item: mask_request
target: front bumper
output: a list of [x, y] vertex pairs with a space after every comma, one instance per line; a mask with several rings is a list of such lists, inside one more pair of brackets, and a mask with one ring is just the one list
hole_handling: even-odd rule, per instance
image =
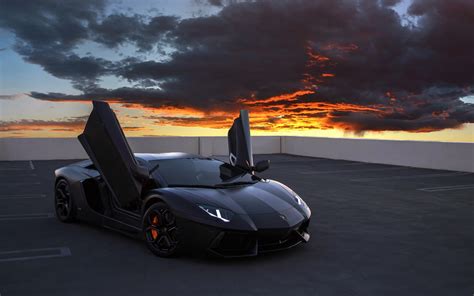
[[309, 218], [289, 228], [268, 229], [260, 229], [256, 231], [239, 231], [222, 229], [189, 221], [179, 221], [183, 227], [182, 236], [183, 242], [190, 250], [206, 250], [210, 253], [222, 257], [239, 257], [256, 256], [257, 254], [289, 249], [302, 243], [308, 242], [310, 236], [308, 232]]

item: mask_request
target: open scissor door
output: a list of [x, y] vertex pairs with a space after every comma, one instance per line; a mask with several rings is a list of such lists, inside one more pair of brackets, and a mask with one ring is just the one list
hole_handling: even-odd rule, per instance
[[83, 133], [77, 137], [104, 180], [117, 200], [121, 207], [125, 208], [129, 207], [140, 198], [142, 188], [148, 177], [148, 169], [138, 164], [131, 150], [119, 123], [114, 113], [106, 102], [98, 101], [93, 101], [93, 109], [89, 117]]
[[250, 134], [249, 117], [247, 110], [240, 110], [240, 116], [234, 120], [233, 126], [229, 129], [228, 134], [229, 158], [230, 163], [234, 166], [237, 166], [247, 170], [252, 170], [254, 166], [253, 159], [251, 138]]

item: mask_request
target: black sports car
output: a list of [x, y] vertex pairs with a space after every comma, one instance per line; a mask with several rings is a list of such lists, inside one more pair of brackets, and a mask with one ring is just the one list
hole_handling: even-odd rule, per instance
[[206, 250], [214, 254], [227, 257], [244, 256], [253, 256], [259, 253], [290, 248], [309, 240], [308, 228], [311, 212], [307, 205], [294, 191], [279, 182], [259, 177], [257, 173], [269, 168], [269, 161], [260, 161], [254, 167], [247, 111], [241, 111], [240, 117], [235, 120], [228, 134], [229, 150], [229, 164], [216, 159], [183, 153], [137, 154], [132, 153], [116, 117], [106, 102], [94, 101], [93, 108], [84, 131], [78, 138], [91, 159], [56, 169], [55, 198], [55, 207], [58, 219], [64, 222], [70, 222], [76, 219], [88, 221], [128, 234], [144, 238], [149, 249], [158, 256], [167, 257], [185, 250]]

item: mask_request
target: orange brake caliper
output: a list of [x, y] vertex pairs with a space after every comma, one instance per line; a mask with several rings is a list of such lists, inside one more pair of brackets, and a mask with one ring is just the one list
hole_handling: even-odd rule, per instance
[[[154, 239], [155, 241], [158, 236], [158, 231], [154, 229], [151, 229], [151, 234], [153, 239]], [[152, 220], [152, 225], [158, 225], [158, 216], [154, 216]]]

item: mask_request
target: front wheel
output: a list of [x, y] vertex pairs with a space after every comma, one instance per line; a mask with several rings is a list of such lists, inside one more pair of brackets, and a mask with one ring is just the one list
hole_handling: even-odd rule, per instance
[[55, 209], [57, 218], [62, 222], [71, 222], [75, 220], [74, 204], [73, 199], [70, 192], [69, 183], [65, 179], [61, 179], [56, 182], [55, 191]]
[[164, 202], [159, 202], [149, 207], [144, 216], [143, 230], [148, 248], [156, 255], [162, 257], [170, 257], [178, 254], [180, 244], [178, 240], [178, 227], [176, 223], [176, 219], [170, 208]]

